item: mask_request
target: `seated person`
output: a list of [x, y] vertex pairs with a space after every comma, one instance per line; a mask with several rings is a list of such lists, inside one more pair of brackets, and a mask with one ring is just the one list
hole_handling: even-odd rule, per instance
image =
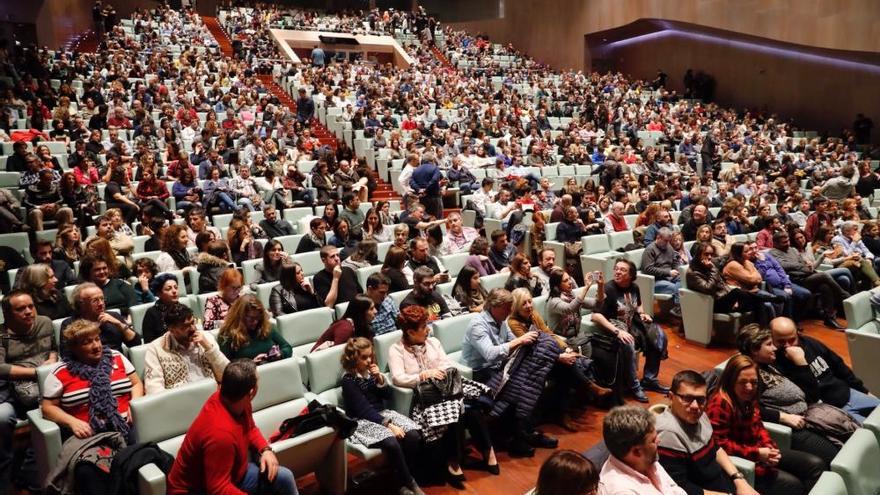
[[242, 357], [254, 360], [256, 364], [261, 364], [291, 357], [292, 353], [292, 347], [277, 330], [272, 327], [268, 313], [258, 298], [252, 294], [247, 294], [237, 298], [230, 308], [228, 313], [222, 322], [217, 339], [223, 354], [231, 361]]
[[560, 450], [555, 452], [542, 463], [538, 476], [537, 486], [525, 495], [538, 495], [545, 494], [554, 495], [573, 494], [596, 495], [599, 481], [598, 472], [592, 462], [580, 453], [570, 450]]
[[199, 293], [204, 294], [219, 290], [219, 281], [223, 275], [230, 266], [230, 254], [228, 246], [226, 242], [222, 240], [213, 240], [205, 244], [205, 252], [199, 252], [195, 259], [196, 263], [196, 268], [199, 273], [198, 285]]
[[471, 265], [466, 265], [461, 268], [452, 290], [452, 297], [465, 309], [469, 312], [478, 313], [482, 312], [486, 297], [488, 293], [482, 286], [480, 280], [480, 275]]
[[76, 320], [83, 319], [97, 324], [99, 329], [102, 344], [118, 352], [123, 352], [123, 343], [127, 348], [142, 344], [142, 337], [135, 332], [133, 328], [119, 312], [107, 311], [104, 295], [100, 288], [91, 282], [84, 282], [76, 287], [72, 295], [74, 315], [66, 319], [61, 323], [62, 343], [62, 349], [64, 345], [64, 329]]
[[355, 296], [362, 293], [362, 290], [356, 272], [350, 268], [340, 266], [339, 248], [327, 245], [321, 248], [320, 255], [324, 268], [313, 276], [313, 283], [318, 300], [331, 309], [338, 304], [351, 301]]
[[396, 292], [412, 288], [411, 277], [411, 272], [405, 266], [408, 260], [408, 257], [406, 249], [393, 245], [389, 247], [380, 272], [390, 280], [390, 292]]
[[390, 281], [383, 273], [373, 273], [368, 278], [366, 282], [366, 296], [372, 300], [376, 309], [376, 313], [372, 323], [372, 328], [375, 335], [379, 335], [397, 330], [397, 321], [399, 313], [399, 308], [393, 299], [389, 295]]
[[[612, 337], [618, 341], [616, 348], [623, 366], [620, 386], [616, 387], [618, 394], [629, 392], [640, 402], [647, 403], [648, 399], [644, 391], [648, 390], [666, 394], [669, 390], [658, 382], [660, 362], [665, 352], [665, 338], [650, 335], [646, 326], [654, 321], [643, 309], [639, 289], [635, 282], [637, 271], [633, 262], [622, 257], [615, 261], [613, 272], [613, 280], [607, 282], [604, 289], [605, 299], [598, 311], [592, 313], [592, 321], [599, 327], [599, 331], [608, 333], [604, 338]], [[645, 360], [642, 380], [638, 380], [638, 356], [636, 349], [644, 350]], [[658, 332], [663, 332], [660, 328], [656, 327]]]
[[380, 372], [373, 355], [373, 347], [369, 339], [362, 337], [354, 337], [347, 340], [345, 350], [341, 358], [344, 373], [342, 377], [342, 395], [346, 410], [359, 423], [350, 441], [368, 447], [381, 449], [388, 460], [395, 475], [400, 495], [424, 494], [412, 476], [410, 465], [420, 458], [420, 446], [422, 437], [419, 426], [410, 418], [384, 406], [385, 400], [391, 397], [391, 389], [387, 386], [385, 376]]
[[432, 269], [426, 266], [423, 266], [416, 269], [413, 276], [414, 282], [412, 291], [401, 301], [400, 308], [402, 310], [408, 306], [415, 305], [421, 306], [427, 311], [429, 321], [433, 321], [439, 319], [451, 316], [450, 310], [442, 295], [436, 287], [436, 278]]
[[[15, 426], [18, 418], [24, 418], [26, 412], [38, 406], [40, 397], [37, 382], [37, 367], [52, 364], [58, 361], [58, 353], [52, 323], [47, 317], [38, 315], [30, 294], [16, 289], [5, 296], [0, 303], [3, 312], [4, 322], [0, 336], [0, 379], [16, 392], [0, 401], [0, 443], [3, 447], [0, 451], [0, 486], [11, 487], [13, 479], [13, 463], [16, 451], [12, 449]], [[32, 463], [24, 460], [16, 474], [16, 485], [37, 486], [37, 480], [29, 479]]]
[[144, 376], [145, 394], [154, 394], [206, 378], [212, 378], [219, 383], [225, 368], [229, 361], [223, 354], [211, 333], [198, 330], [192, 312], [187, 306], [176, 302], [168, 305], [164, 312], [164, 320], [167, 332], [147, 345]]
[[327, 226], [323, 219], [315, 216], [310, 222], [309, 225], [310, 230], [301, 238], [296, 250], [296, 254], [309, 252], [323, 248], [327, 244], [327, 240], [326, 236]]
[[502, 271], [509, 268], [511, 262], [517, 251], [515, 246], [509, 242], [507, 233], [500, 229], [497, 229], [491, 233], [491, 243], [488, 255], [489, 260], [496, 271]]
[[264, 214], [264, 219], [259, 222], [260, 226], [270, 239], [282, 236], [294, 235], [295, 234], [293, 226], [285, 219], [278, 218], [278, 213], [275, 207], [271, 205], [266, 205], [263, 210]]
[[370, 340], [374, 337], [372, 322], [376, 314], [376, 306], [369, 297], [359, 294], [349, 303], [342, 317], [330, 325], [327, 329], [318, 339], [312, 348], [312, 352], [343, 344], [353, 337], [364, 337]]
[[106, 262], [102, 259], [88, 255], [81, 260], [80, 269], [80, 275], [85, 282], [91, 282], [102, 290], [107, 309], [116, 310], [127, 316], [130, 308], [138, 303], [133, 287], [125, 281], [111, 276], [110, 268]]
[[659, 462], [673, 480], [689, 494], [701, 494], [709, 492], [734, 493], [738, 495], [757, 495], [723, 449], [714, 442], [712, 426], [704, 411], [707, 401], [707, 385], [704, 377], [695, 371], [683, 370], [674, 375], [670, 389], [670, 403], [667, 409], [656, 418]]
[[283, 262], [287, 260], [288, 256], [279, 240], [271, 239], [265, 243], [262, 262], [254, 268], [258, 275], [257, 284], [264, 284], [279, 281]]
[[[39, 263], [26, 266], [19, 270], [17, 278], [17, 288], [30, 294], [38, 314], [47, 317], [51, 320], [66, 318], [72, 314], [72, 310], [68, 301], [64, 294], [57, 286], [58, 280], [52, 267], [46, 264]], [[67, 266], [65, 262], [61, 261], [62, 266]]]
[[658, 461], [658, 448], [654, 414], [647, 410], [637, 406], [623, 406], [612, 409], [603, 420], [603, 438], [610, 455], [603, 465], [599, 475], [599, 495], [612, 495], [626, 493], [641, 493], [649, 489], [655, 493], [665, 495], [684, 495], [688, 493], [674, 481]]
[[324, 307], [318, 300], [300, 265], [294, 261], [284, 260], [279, 277], [279, 284], [272, 288], [269, 300], [272, 313], [274, 317], [306, 310]]
[[526, 288], [534, 297], [541, 296], [542, 288], [538, 277], [531, 272], [531, 264], [529, 260], [525, 255], [518, 253], [513, 258], [510, 265], [510, 275], [505, 284], [504, 288], [511, 292], [518, 288]]
[[144, 343], [150, 343], [164, 334], [168, 328], [164, 316], [170, 307], [178, 303], [178, 280], [175, 275], [168, 273], [163, 273], [155, 277], [150, 283], [151, 288], [150, 293], [157, 295], [156, 300], [154, 305], [146, 310], [141, 325]]
[[801, 495], [807, 494], [823, 472], [825, 463], [813, 454], [796, 450], [781, 451], [762, 423], [758, 395], [758, 371], [755, 362], [747, 356], [739, 354], [729, 360], [721, 377], [718, 391], [710, 397], [706, 410], [711, 423], [715, 442], [730, 455], [736, 455], [755, 462], [755, 489], [762, 494]]
[[[56, 423], [61, 427], [63, 440], [72, 442], [71, 437], [82, 440], [100, 433], [113, 432], [120, 434], [121, 438], [108, 438], [104, 445], [113, 454], [134, 441], [130, 413], [130, 401], [143, 395], [143, 385], [132, 364], [120, 353], [102, 345], [101, 331], [96, 323], [86, 320], [77, 320], [62, 330], [63, 340], [67, 343], [63, 362], [56, 364], [44, 381], [41, 411], [45, 419]], [[97, 465], [80, 459], [74, 470], [73, 476], [75, 493], [110, 494], [111, 481], [108, 465], [101, 463]], [[93, 396], [106, 398], [99, 401], [89, 400]]]
[[[513, 296], [506, 289], [496, 288], [489, 293], [483, 311], [471, 319], [462, 344], [462, 361], [473, 370], [473, 380], [490, 385], [499, 385], [506, 364], [511, 353], [522, 346], [533, 346], [539, 339], [539, 331], [529, 331], [519, 337], [514, 336], [506, 321], [512, 312]], [[536, 399], [518, 404], [514, 411], [513, 440], [508, 450], [511, 456], [520, 457], [534, 457], [534, 446], [549, 448], [556, 448], [557, 441], [534, 429], [532, 416], [535, 411]], [[506, 400], [501, 403], [497, 402], [490, 415], [497, 417], [505, 413], [510, 403]], [[552, 360], [540, 361], [546, 369], [544, 376], [558, 357], [554, 356]], [[496, 396], [496, 400], [509, 392], [510, 387], [505, 387]], [[543, 385], [543, 377], [531, 377], [537, 380]]]
[[672, 235], [672, 230], [666, 227], [658, 230], [655, 241], [646, 247], [643, 254], [643, 272], [655, 277], [655, 293], [662, 294], [672, 294], [674, 308], [670, 311], [673, 316], [680, 317], [681, 313], [679, 298], [679, 290], [681, 286], [681, 281], [679, 271], [679, 257], [675, 250], [669, 245]]
[[819, 399], [823, 402], [840, 408], [846, 411], [860, 423], [880, 404], [880, 399], [872, 395], [841, 357], [817, 339], [799, 334], [793, 322], [789, 319], [782, 317], [770, 321], [773, 343], [779, 350], [775, 366], [783, 375], [791, 376], [796, 366], [790, 357], [788, 349], [793, 347], [802, 349], [806, 361], [818, 382]]
[[429, 243], [427, 239], [419, 237], [411, 240], [410, 245], [411, 247], [409, 261], [405, 264], [404, 274], [408, 271], [412, 273], [420, 267], [427, 267], [431, 269], [437, 283], [444, 283], [449, 281], [449, 275], [448, 271], [439, 259], [429, 254]]
[[[209, 398], [188, 430], [167, 479], [168, 495], [182, 495], [194, 493], [240, 493], [294, 495], [298, 493], [293, 474], [288, 468], [280, 467], [274, 452], [254, 422], [251, 401], [257, 392], [258, 376], [255, 365], [251, 360], [239, 359], [229, 364], [224, 371], [219, 389]], [[259, 454], [259, 465], [249, 460], [249, 450]]]
[[234, 268], [225, 268], [219, 279], [217, 288], [219, 293], [208, 298], [205, 303], [204, 314], [203, 328], [208, 331], [219, 329], [226, 317], [232, 304], [239, 298], [243, 284], [243, 277], [240, 271]]

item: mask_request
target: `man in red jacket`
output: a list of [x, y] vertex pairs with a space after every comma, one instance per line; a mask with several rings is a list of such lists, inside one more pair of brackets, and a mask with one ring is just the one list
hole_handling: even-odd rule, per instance
[[[189, 429], [168, 478], [168, 495], [200, 494], [223, 495], [264, 494], [294, 495], [298, 493], [293, 473], [287, 468], [280, 467], [273, 451], [253, 421], [251, 403], [258, 390], [256, 366], [251, 359], [238, 359], [228, 364], [223, 374], [220, 389], [209, 398]], [[260, 453], [259, 465], [249, 461], [249, 447]], [[261, 477], [269, 483], [260, 483]]]

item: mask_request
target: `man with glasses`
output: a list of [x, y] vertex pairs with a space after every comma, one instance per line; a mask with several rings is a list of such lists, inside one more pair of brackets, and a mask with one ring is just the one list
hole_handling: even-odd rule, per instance
[[316, 217], [310, 221], [309, 226], [310, 230], [301, 239], [297, 247], [295, 254], [310, 252], [320, 249], [327, 245], [327, 241], [326, 236], [327, 226], [323, 219]]
[[[106, 311], [105, 298], [102, 289], [92, 282], [84, 282], [76, 287], [72, 295], [74, 315], [65, 319], [61, 325], [61, 334], [63, 335], [64, 329], [75, 320], [83, 319], [98, 323], [100, 327], [100, 337], [103, 344], [119, 352], [123, 352], [122, 344], [130, 348], [142, 344], [142, 339], [126, 321], [120, 313], [113, 311]], [[65, 344], [62, 342], [62, 350]]]
[[704, 411], [707, 401], [707, 383], [702, 375], [692, 370], [682, 370], [674, 376], [671, 387], [669, 407], [656, 418], [659, 462], [674, 481], [689, 494], [719, 493], [734, 493], [738, 495], [751, 495], [756, 493], [731, 461], [726, 452], [715, 443], [712, 437], [713, 429]]
[[401, 301], [400, 310], [413, 305], [421, 306], [426, 310], [429, 322], [451, 316], [451, 313], [441, 293], [436, 289], [437, 279], [432, 269], [426, 266], [415, 268], [413, 276], [414, 283], [412, 291]]

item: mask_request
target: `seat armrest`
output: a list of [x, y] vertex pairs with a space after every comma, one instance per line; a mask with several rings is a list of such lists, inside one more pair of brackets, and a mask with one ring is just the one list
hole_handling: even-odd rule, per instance
[[165, 475], [154, 463], [150, 463], [141, 467], [138, 472], [138, 485], [139, 495], [164, 495], [166, 492], [166, 479]]
[[654, 316], [654, 299], [655, 277], [644, 273], [638, 273], [635, 282], [639, 289], [642, 301], [642, 308], [645, 313], [652, 317]]
[[738, 471], [744, 475], [747, 482], [753, 487], [755, 486], [755, 462], [736, 456], [729, 456], [730, 460], [736, 467]]
[[452, 360], [453, 367], [458, 369], [462, 377], [472, 379], [473, 371], [470, 367], [460, 362]]
[[771, 438], [776, 442], [781, 452], [784, 452], [791, 449], [791, 439], [792, 431], [790, 427], [776, 423], [764, 422], [763, 424], [770, 434]]
[[408, 417], [410, 415], [410, 411], [414, 397], [414, 391], [411, 389], [397, 386], [390, 383], [390, 377], [389, 380], [389, 386], [391, 387], [392, 395], [390, 401], [391, 408], [401, 414]]
[[37, 465], [38, 477], [41, 483], [46, 479], [49, 473], [54, 467], [60, 454], [62, 445], [61, 432], [59, 425], [44, 418], [38, 408], [27, 413], [31, 426], [31, 441], [34, 451]]

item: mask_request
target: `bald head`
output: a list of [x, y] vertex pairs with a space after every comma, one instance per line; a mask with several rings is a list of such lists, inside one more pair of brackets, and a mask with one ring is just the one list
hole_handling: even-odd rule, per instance
[[778, 348], [783, 349], [793, 346], [799, 346], [799, 338], [795, 322], [789, 318], [785, 317], [777, 317], [770, 321], [770, 328], [773, 342]]

